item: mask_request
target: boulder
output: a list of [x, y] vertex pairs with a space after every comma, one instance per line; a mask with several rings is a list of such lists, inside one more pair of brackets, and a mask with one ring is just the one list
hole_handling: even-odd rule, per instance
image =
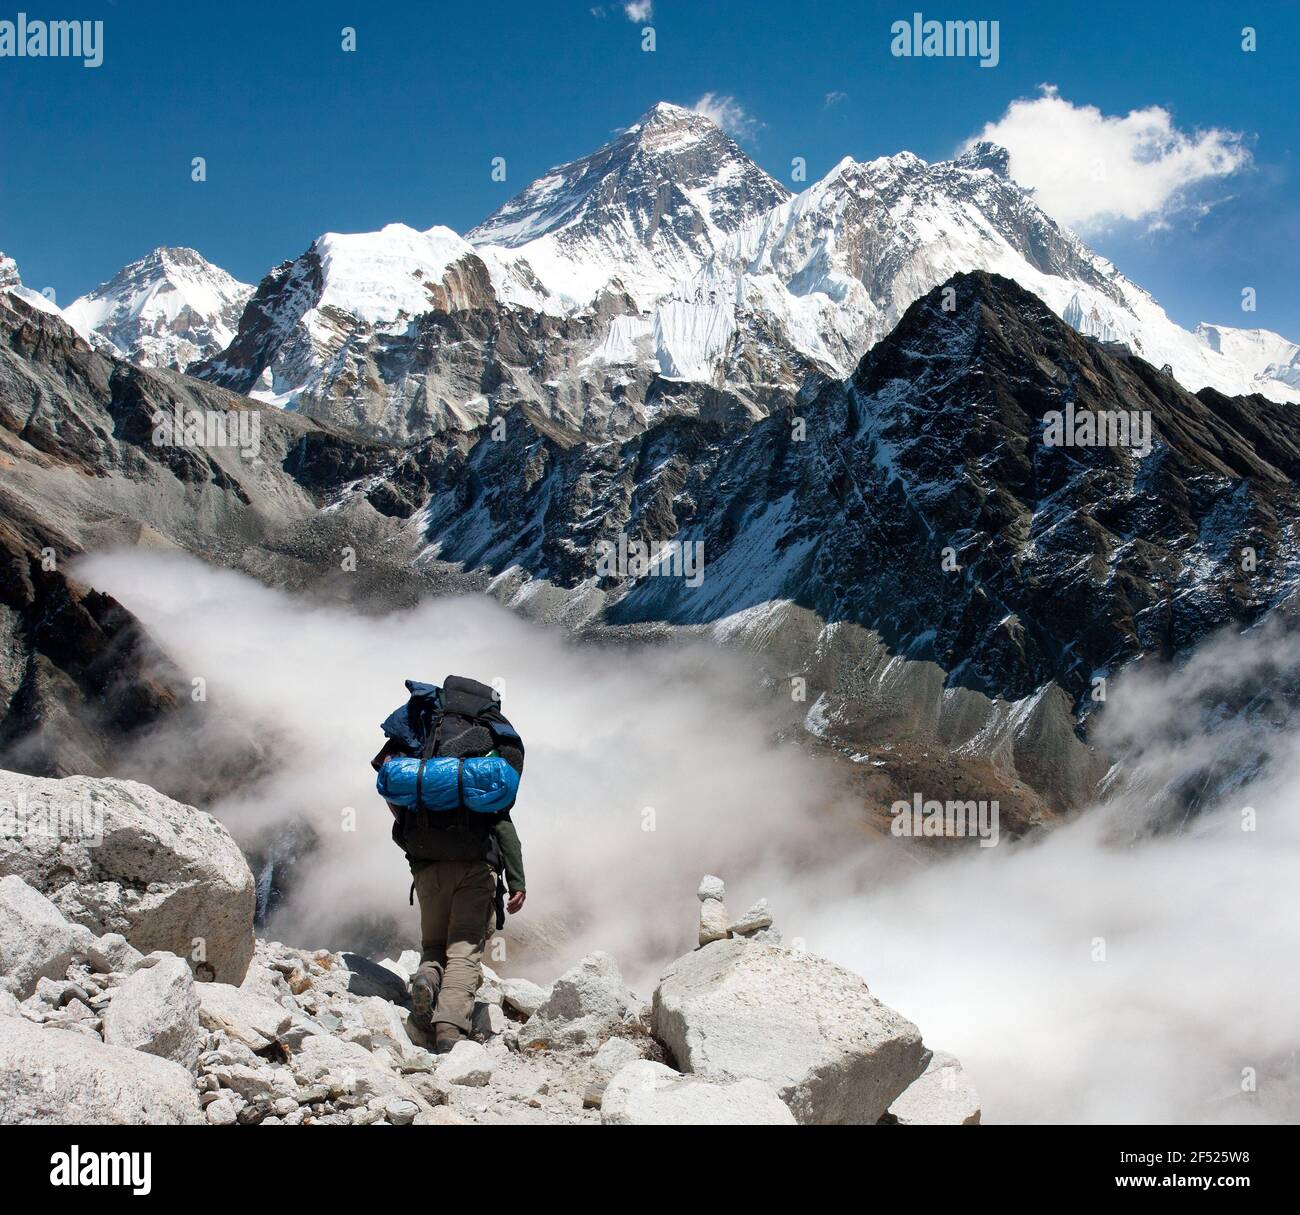
[[715, 900], [721, 902], [725, 900], [725, 884], [722, 878], [712, 875], [705, 875], [701, 882], [697, 891], [697, 896], [702, 903], [708, 900]]
[[427, 1105], [411, 1085], [362, 1046], [333, 1036], [324, 1035], [305, 1038], [299, 1052], [291, 1061], [292, 1072], [303, 1085], [322, 1084], [363, 1103], [377, 1097], [415, 1099], [423, 1110]]
[[745, 912], [740, 918], [729, 925], [732, 935], [748, 937], [772, 927], [773, 921], [766, 899], [760, 899]]
[[625, 985], [615, 959], [602, 952], [594, 952], [556, 980], [549, 997], [520, 1029], [519, 1044], [529, 1050], [594, 1043], [613, 1034], [622, 1026], [639, 1015], [642, 1005]]
[[513, 977], [498, 979], [497, 986], [503, 1006], [526, 1018], [531, 1016], [550, 998], [552, 990], [525, 979]]
[[103, 1036], [106, 1043], [169, 1059], [188, 1069], [193, 1067], [202, 1048], [204, 1037], [199, 1018], [199, 1003], [189, 965], [180, 958], [170, 956], [149, 967], [138, 970], [117, 987], [103, 1017]]
[[716, 1081], [680, 1074], [660, 1063], [640, 1059], [621, 1068], [607, 1084], [601, 1108], [601, 1123], [608, 1125], [795, 1125], [794, 1115], [769, 1084], [755, 1079]]
[[203, 1120], [192, 1074], [181, 1065], [159, 1057], [104, 1043], [97, 1038], [42, 1028], [15, 1017], [0, 1017], [0, 1123], [143, 1125], [162, 1124], [200, 1124]]
[[953, 1055], [936, 1051], [926, 1069], [890, 1106], [886, 1120], [901, 1125], [979, 1125], [981, 1116], [980, 1102], [974, 1086], [958, 1059]]
[[209, 1124], [220, 1126], [234, 1125], [237, 1120], [238, 1110], [234, 1102], [227, 1098], [220, 1098], [205, 1106], [205, 1115]]
[[421, 1106], [414, 1101], [403, 1098], [390, 1098], [384, 1103], [383, 1110], [385, 1120], [392, 1125], [407, 1125], [412, 1123], [421, 1112]]
[[222, 1088], [231, 1090], [248, 1102], [271, 1101], [294, 1096], [297, 1092], [297, 1085], [292, 1072], [285, 1068], [263, 1064], [259, 1061], [257, 1065], [235, 1063], [215, 1066], [209, 1069], [208, 1074], [216, 1078]]
[[471, 1019], [471, 1033], [477, 1040], [484, 1041], [502, 1034], [509, 1028], [509, 1023], [500, 1005], [495, 1003], [476, 1002], [473, 1008]]
[[874, 1123], [923, 1070], [930, 1058], [916, 1026], [874, 998], [862, 978], [815, 955], [791, 952], [771, 945], [735, 939], [713, 943], [674, 961], [663, 974], [653, 1000], [653, 1031], [683, 1070], [718, 1081], [754, 1078], [767, 1082], [780, 1094], [800, 1124]]
[[94, 970], [101, 973], [121, 972], [126, 973], [134, 969], [144, 956], [119, 933], [107, 933], [92, 940], [86, 956]]
[[408, 984], [394, 969], [395, 963], [385, 966], [359, 954], [345, 952], [339, 956], [348, 973], [348, 990], [351, 994], [363, 997], [377, 996], [403, 1006], [409, 1006], [410, 996]]
[[53, 833], [0, 839], [0, 874], [16, 875], [49, 897], [69, 921], [88, 927], [96, 934], [119, 933], [144, 954], [158, 949], [191, 958], [200, 942], [213, 979], [237, 983], [242, 979], [253, 952], [254, 879], [229, 832], [209, 814], [167, 798], [150, 787], [136, 782], [75, 776], [57, 780], [0, 772], [0, 802], [76, 809], [78, 820], [99, 830], [99, 836], [70, 837]]
[[585, 1089], [583, 1097], [584, 1106], [597, 1108], [601, 1106], [609, 1080], [625, 1066], [642, 1058], [641, 1048], [629, 1039], [614, 1037], [607, 1040], [591, 1059], [592, 1076]]
[[200, 1023], [208, 1030], [222, 1032], [256, 1052], [263, 1050], [290, 1030], [293, 1013], [274, 1001], [239, 987], [221, 983], [197, 983], [196, 988]]
[[41, 978], [62, 978], [73, 957], [88, 952], [94, 935], [84, 926], [69, 923], [56, 906], [38, 890], [20, 877], [11, 874], [0, 879], [0, 979], [20, 1000], [32, 994]]
[[455, 1045], [450, 1052], [440, 1058], [435, 1073], [435, 1080], [442, 1086], [457, 1085], [477, 1087], [488, 1084], [495, 1069], [494, 1063], [484, 1048], [478, 1043], [463, 1039]]
[[726, 939], [728, 935], [728, 917], [725, 906], [721, 901], [712, 898], [701, 901], [698, 940], [699, 945], [703, 946], [718, 940]]

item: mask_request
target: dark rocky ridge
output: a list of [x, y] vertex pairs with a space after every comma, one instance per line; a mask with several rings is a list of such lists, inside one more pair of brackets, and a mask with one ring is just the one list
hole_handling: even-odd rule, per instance
[[[11, 586], [20, 586], [50, 534], [61, 553], [116, 543], [174, 545], [274, 584], [385, 610], [442, 589], [482, 590], [493, 576], [498, 597], [594, 637], [666, 637], [679, 627], [710, 632], [763, 654], [776, 688], [790, 674], [806, 676], [809, 697], [794, 711], [879, 806], [915, 788], [1000, 794], [1013, 831], [1085, 801], [1108, 765], [1086, 745], [1091, 680], [1142, 655], [1175, 655], [1223, 624], [1255, 620], [1288, 597], [1294, 583], [1300, 434], [1288, 408], [1260, 399], [1189, 393], [1142, 361], [1083, 338], [1011, 281], [975, 273], [950, 280], [957, 307], [945, 312], [941, 288], [913, 304], [895, 331], [863, 359], [854, 377], [758, 421], [726, 391], [665, 381], [653, 424], [625, 441], [588, 442], [530, 401], [506, 410], [503, 440], [485, 426], [400, 446], [248, 401], [185, 376], [143, 370], [94, 354], [58, 321], [12, 301], [0, 310], [0, 435]], [[69, 589], [105, 636], [81, 628], [79, 648], [43, 658], [63, 674], [19, 696], [20, 676], [8, 676], [5, 738], [12, 743], [53, 718], [79, 678], [83, 701], [105, 694], [86, 672], [114, 670], [127, 723], [167, 706], [149, 664], [104, 657], [142, 645], [122, 609]], [[264, 458], [252, 465], [232, 451], [153, 447], [148, 419], [179, 401], [201, 409], [261, 411]], [[1118, 448], [1045, 448], [1043, 415], [1071, 401], [1080, 410], [1150, 410], [1156, 446], [1146, 458]], [[622, 532], [635, 539], [701, 541], [707, 573], [697, 589], [675, 578], [597, 578], [598, 543]], [[4, 645], [25, 663], [40, 642], [13, 589]], [[83, 723], [71, 750], [95, 771], [96, 729]], [[359, 577], [337, 572], [343, 545], [368, 554]], [[1238, 553], [1248, 544], [1259, 553], [1258, 571], [1242, 572]], [[879, 772], [848, 761], [862, 752], [883, 756]], [[955, 550], [959, 570], [942, 572], [944, 547]]]

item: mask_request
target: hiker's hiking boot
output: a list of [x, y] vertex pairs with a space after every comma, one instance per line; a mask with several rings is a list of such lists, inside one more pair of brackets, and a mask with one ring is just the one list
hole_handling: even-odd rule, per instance
[[419, 1028], [427, 1033], [433, 1031], [433, 1013], [439, 993], [439, 989], [432, 976], [424, 973], [417, 972], [410, 985], [412, 1008], [412, 1019]]
[[435, 1037], [434, 1054], [441, 1055], [449, 1053], [458, 1042], [467, 1040], [467, 1036], [458, 1026], [445, 1022], [437, 1022], [435, 1029]]

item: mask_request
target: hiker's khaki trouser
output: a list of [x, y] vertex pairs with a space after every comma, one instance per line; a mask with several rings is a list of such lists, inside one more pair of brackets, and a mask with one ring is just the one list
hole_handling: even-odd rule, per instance
[[433, 1021], [449, 1023], [469, 1033], [475, 994], [482, 981], [482, 957], [495, 923], [496, 873], [484, 860], [430, 862], [413, 875], [420, 909], [422, 950], [419, 972], [429, 976], [438, 992]]

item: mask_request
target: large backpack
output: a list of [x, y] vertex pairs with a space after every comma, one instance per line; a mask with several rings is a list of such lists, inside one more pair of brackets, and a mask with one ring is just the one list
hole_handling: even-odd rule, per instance
[[377, 786], [394, 809], [393, 839], [412, 861], [485, 859], [497, 870], [501, 864], [492, 827], [509, 814], [523, 766], [524, 742], [505, 717], [493, 689], [470, 678], [449, 675], [442, 686], [405, 681], [411, 698], [384, 722], [382, 728], [391, 741], [386, 749], [406, 753], [383, 762]]

